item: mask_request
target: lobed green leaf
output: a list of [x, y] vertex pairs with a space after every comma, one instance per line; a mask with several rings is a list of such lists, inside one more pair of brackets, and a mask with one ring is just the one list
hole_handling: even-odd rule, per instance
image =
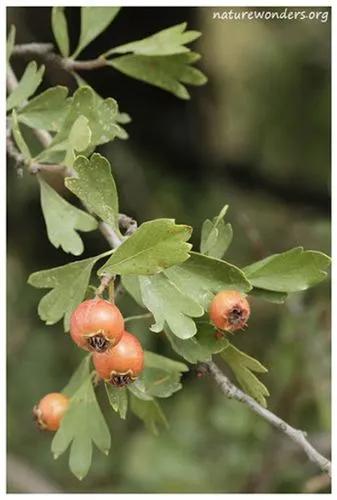
[[62, 86], [57, 86], [48, 89], [29, 101], [24, 107], [19, 110], [18, 115], [18, 120], [32, 128], [37, 128], [52, 131], [58, 131], [61, 127], [70, 106], [70, 99], [67, 99], [68, 89]]
[[110, 164], [107, 159], [95, 152], [89, 160], [84, 156], [78, 156], [73, 164], [73, 168], [78, 177], [67, 177], [65, 180], [66, 187], [78, 197], [88, 208], [92, 212], [99, 216], [101, 219], [109, 224], [119, 233], [118, 216], [118, 196], [115, 182], [112, 175]]
[[108, 98], [104, 100], [98, 101], [94, 90], [88, 86], [83, 86], [76, 90], [72, 98], [66, 115], [58, 131], [51, 144], [50, 149], [62, 146], [65, 151], [67, 148], [67, 143], [70, 131], [76, 120], [81, 116], [86, 117], [91, 131], [91, 147], [107, 143], [112, 140], [118, 135], [120, 128], [116, 122], [118, 111], [118, 106], [116, 101], [112, 98]]
[[77, 231], [83, 231], [87, 232], [96, 229], [98, 225], [96, 219], [86, 212], [75, 207], [69, 203], [62, 197], [50, 186], [45, 182], [41, 176], [38, 176], [40, 186], [41, 202], [41, 206], [47, 229], [49, 241], [57, 248], [61, 247], [66, 253], [70, 253], [74, 255], [79, 255], [83, 252], [84, 248], [82, 240]]
[[181, 339], [175, 336], [171, 330], [166, 326], [164, 330], [173, 350], [189, 362], [194, 364], [201, 362], [211, 361], [212, 355], [220, 352], [224, 349], [228, 347], [229, 342], [225, 336], [219, 338], [215, 335], [216, 331], [210, 323], [206, 321], [197, 321], [197, 333], [193, 338], [185, 339]]
[[255, 399], [260, 404], [265, 407], [267, 406], [266, 397], [270, 395], [265, 385], [251, 372], [264, 373], [268, 371], [259, 361], [239, 350], [230, 343], [221, 353], [221, 356], [226, 362], [229, 365], [242, 389]]
[[306, 251], [301, 247], [297, 247], [283, 253], [270, 256], [243, 269], [247, 277], [254, 287], [277, 292], [283, 292], [288, 293], [302, 291], [320, 282], [326, 278], [327, 274], [326, 269], [330, 266], [331, 259], [323, 253], [316, 251]]
[[97, 256], [68, 264], [58, 267], [36, 272], [29, 276], [28, 283], [37, 288], [53, 288], [40, 301], [38, 307], [38, 313], [41, 319], [48, 325], [56, 324], [64, 316], [64, 330], [68, 332], [70, 316], [72, 312], [83, 299], [86, 293], [93, 266], [99, 259], [110, 253], [108, 252]]
[[189, 297], [193, 299], [202, 306], [205, 311], [207, 310], [214, 294], [224, 289], [233, 289], [243, 292], [247, 292], [251, 289], [251, 285], [241, 270], [235, 266], [224, 261], [203, 255], [192, 251], [190, 258], [182, 264], [169, 268], [164, 271], [169, 280], [175, 284], [179, 290]]
[[124, 54], [130, 52], [138, 55], [153, 56], [159, 56], [170, 55], [189, 52], [189, 48], [185, 47], [185, 44], [189, 43], [200, 37], [202, 33], [195, 31], [185, 31], [187, 24], [186, 22], [160, 31], [146, 38], [122, 45], [111, 49], [103, 55], [106, 57], [113, 54]]
[[162, 273], [148, 277], [144, 276], [139, 278], [143, 304], [153, 313], [155, 323], [149, 328], [155, 332], [159, 332], [163, 330], [165, 324], [167, 324], [175, 335], [183, 339], [193, 337], [197, 332], [196, 326], [192, 318], [203, 316], [203, 308], [193, 299], [183, 293]]
[[35, 61], [31, 61], [27, 66], [23, 75], [18, 85], [8, 97], [7, 99], [6, 108], [8, 112], [13, 108], [20, 107], [36, 90], [41, 83], [45, 68], [42, 64], [38, 70], [37, 64]]
[[182, 99], [189, 99], [190, 96], [186, 88], [183, 84], [196, 85], [198, 86], [206, 83], [207, 79], [203, 73], [195, 68], [191, 67], [192, 63], [199, 59], [198, 55], [191, 52], [186, 53], [164, 56], [125, 55], [111, 60], [107, 60], [107, 64], [118, 70], [126, 75], [150, 84], [172, 93]]
[[227, 250], [232, 240], [233, 234], [231, 223], [224, 223], [224, 217], [228, 208], [226, 204], [217, 217], [213, 218], [213, 220], [206, 219], [202, 225], [200, 250], [202, 254], [221, 259]]
[[103, 453], [108, 454], [111, 444], [110, 433], [99, 406], [96, 397], [92, 384], [90, 375], [76, 391], [71, 398], [69, 407], [63, 418], [59, 429], [55, 435], [51, 447], [52, 452], [55, 458], [64, 453], [70, 444], [69, 465], [70, 469], [77, 478], [81, 480], [86, 476], [90, 467], [92, 458], [92, 450], [93, 442]]
[[146, 222], [141, 225], [134, 234], [124, 241], [115, 251], [111, 257], [98, 271], [99, 276], [106, 273], [112, 274], [129, 275], [149, 275], [157, 273], [168, 267], [184, 261], [189, 258], [189, 252], [191, 245], [185, 242], [190, 238], [192, 230], [191, 227], [184, 225], [176, 225], [173, 219], [158, 219]]

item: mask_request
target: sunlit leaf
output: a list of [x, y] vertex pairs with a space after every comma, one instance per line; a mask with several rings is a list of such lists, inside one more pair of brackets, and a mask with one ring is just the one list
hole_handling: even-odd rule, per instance
[[51, 20], [53, 33], [60, 51], [64, 57], [69, 57], [69, 40], [67, 22], [66, 17], [64, 13], [64, 7], [52, 7], [52, 16]]
[[81, 7], [81, 31], [78, 45], [72, 57], [76, 58], [82, 50], [107, 28], [119, 12], [120, 7]]
[[67, 97], [68, 93], [68, 88], [61, 86], [57, 86], [48, 89], [29, 101], [24, 107], [19, 110], [18, 115], [18, 120], [32, 128], [38, 128], [53, 131], [59, 130], [62, 123], [68, 111], [69, 111], [70, 101]]
[[[117, 126], [115, 131], [116, 137], [123, 140], [128, 139], [129, 136], [126, 130], [121, 125], [127, 124], [132, 120], [128, 113], [122, 112], [118, 112], [115, 118], [115, 122]], [[76, 82], [79, 87], [88, 86], [88, 84], [78, 73], [73, 73], [74, 79], [75, 77]], [[94, 93], [96, 100], [98, 106], [104, 99], [93, 89], [92, 89]]]
[[98, 102], [94, 91], [88, 86], [78, 88], [71, 99], [68, 111], [62, 123], [58, 132], [51, 143], [50, 150], [61, 144], [66, 151], [67, 147], [67, 143], [70, 131], [74, 123], [81, 115], [88, 119], [88, 125], [91, 130], [91, 145], [94, 146], [104, 144], [114, 139], [119, 132], [119, 126], [116, 122], [118, 111], [118, 106], [116, 101], [112, 97]]
[[126, 75], [158, 87], [172, 93], [182, 99], [189, 99], [190, 96], [184, 84], [200, 86], [206, 83], [207, 79], [201, 71], [191, 66], [195, 62], [199, 59], [199, 55], [191, 52], [179, 54], [164, 56], [125, 55], [111, 60], [107, 60], [107, 64], [118, 70]]
[[9, 33], [7, 40], [6, 51], [7, 63], [9, 62], [14, 46], [15, 43], [16, 29], [14, 25], [11, 25]]
[[35, 61], [31, 61], [27, 66], [23, 75], [18, 85], [9, 96], [7, 99], [6, 107], [7, 111], [11, 110], [13, 108], [21, 106], [36, 90], [41, 83], [45, 68], [42, 64], [38, 70], [37, 64]]
[[20, 151], [23, 155], [25, 159], [29, 161], [31, 158], [31, 154], [27, 144], [22, 134], [18, 121], [17, 115], [14, 109], [12, 112], [12, 116], [11, 127], [14, 139], [17, 146]]
[[201, 33], [196, 31], [185, 31], [188, 23], [183, 23], [168, 28], [143, 39], [129, 43], [113, 48], [104, 54], [105, 58], [113, 54], [124, 54], [130, 52], [140, 55], [153, 56], [159, 56], [170, 55], [188, 52], [191, 50], [184, 46], [200, 37]]

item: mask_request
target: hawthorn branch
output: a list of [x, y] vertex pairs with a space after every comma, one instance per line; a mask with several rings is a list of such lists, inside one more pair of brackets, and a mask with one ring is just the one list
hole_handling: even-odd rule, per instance
[[88, 60], [75, 60], [71, 58], [65, 58], [53, 52], [55, 46], [51, 43], [28, 43], [22, 44], [15, 45], [12, 52], [12, 56], [27, 57], [33, 57], [35, 56], [42, 59], [46, 63], [50, 62], [59, 65], [63, 69], [70, 72], [77, 71], [84, 71], [93, 70], [104, 67], [108, 65], [107, 61], [104, 57], [100, 56], [94, 59]]
[[254, 412], [267, 421], [292, 440], [296, 444], [301, 447], [306, 454], [310, 461], [317, 465], [322, 471], [327, 473], [331, 478], [331, 462], [317, 451], [309, 442], [304, 431], [294, 428], [270, 411], [259, 404], [251, 397], [235, 386], [213, 361], [205, 363], [208, 372], [213, 378], [224, 394], [227, 398], [236, 400], [246, 405]]
[[23, 44], [18, 44], [14, 46], [11, 55], [16, 56], [22, 56], [26, 57], [37, 56], [42, 56], [53, 51], [54, 47], [53, 43], [27, 43]]

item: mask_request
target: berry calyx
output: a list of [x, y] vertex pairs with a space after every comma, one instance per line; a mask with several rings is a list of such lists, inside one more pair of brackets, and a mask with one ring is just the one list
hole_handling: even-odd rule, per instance
[[134, 382], [142, 371], [144, 366], [144, 351], [137, 337], [126, 331], [124, 331], [122, 338], [116, 346], [103, 353], [93, 353], [93, 363], [98, 375], [107, 382], [119, 387], [122, 387]]
[[54, 431], [58, 430], [61, 421], [64, 415], [68, 408], [69, 404], [69, 398], [65, 395], [61, 393], [49, 393], [40, 400], [38, 404], [34, 406], [33, 411], [33, 415], [38, 427], [42, 430]]
[[244, 328], [246, 326], [250, 313], [250, 306], [245, 296], [240, 292], [232, 290], [225, 290], [218, 293], [212, 300], [209, 310], [209, 317], [217, 328], [231, 332]]
[[123, 334], [124, 326], [124, 320], [122, 315], [118, 308], [112, 303], [102, 299], [96, 298], [84, 301], [78, 306], [72, 314], [70, 321], [70, 333], [73, 340], [78, 346], [85, 350], [97, 352], [101, 353], [114, 346], [119, 342]]

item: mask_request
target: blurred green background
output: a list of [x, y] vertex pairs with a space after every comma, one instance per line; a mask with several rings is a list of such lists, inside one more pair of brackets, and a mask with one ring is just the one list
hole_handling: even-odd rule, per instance
[[[192, 101], [181, 101], [167, 93], [107, 69], [81, 75], [102, 95], [116, 97], [122, 110], [130, 113], [134, 121], [128, 126], [130, 141], [115, 141], [100, 151], [110, 159], [119, 190], [122, 211], [135, 217], [139, 222], [158, 217], [170, 217], [194, 227], [193, 242], [198, 247], [202, 221], [217, 214], [225, 202], [231, 206], [228, 216], [234, 228], [234, 239], [226, 258], [239, 266], [298, 245], [330, 253], [330, 21], [213, 21], [211, 8], [124, 8], [111, 26], [83, 52], [82, 58], [91, 58], [112, 46], [145, 36], [171, 25], [186, 21], [204, 34], [194, 47], [204, 56], [200, 65], [209, 78], [207, 86], [191, 90]], [[49, 245], [39, 204], [38, 184], [29, 174], [19, 178], [10, 160], [8, 166], [8, 492], [156, 492], [269, 493], [329, 491], [329, 486], [302, 451], [239, 403], [224, 399], [210, 379], [198, 379], [193, 370], [184, 377], [184, 389], [162, 403], [171, 428], [157, 437], [152, 436], [132, 414], [124, 423], [108, 408], [103, 394], [99, 394], [112, 435], [112, 450], [108, 458], [95, 450], [91, 472], [81, 483], [69, 473], [66, 455], [54, 462], [50, 452], [51, 435], [37, 432], [31, 418], [31, 408], [45, 393], [62, 389], [81, 357], [59, 324], [47, 328], [37, 317], [36, 307], [42, 292], [26, 285], [30, 272], [67, 263], [70, 257]], [[255, 299], [249, 329], [234, 339], [235, 345], [262, 361], [270, 370], [262, 379], [270, 391], [269, 408], [294, 426], [307, 430], [313, 444], [324, 454], [330, 455], [330, 280], [305, 293], [293, 295], [283, 307]], [[8, 23], [17, 25], [17, 42], [51, 42], [50, 8], [8, 8]], [[129, 325], [149, 349], [176, 358], [162, 335], [150, 333], [146, 322]], [[86, 249], [83, 258], [105, 250], [106, 244], [100, 234], [84, 234]], [[48, 66], [44, 87], [60, 83], [75, 88], [70, 76]], [[76, 41], [79, 30], [79, 9], [68, 8], [72, 39]], [[136, 314], [139, 309], [123, 294], [118, 302], [125, 315]], [[14, 60], [13, 67], [19, 76], [27, 61]], [[62, 193], [63, 187], [57, 179], [48, 179]]]

